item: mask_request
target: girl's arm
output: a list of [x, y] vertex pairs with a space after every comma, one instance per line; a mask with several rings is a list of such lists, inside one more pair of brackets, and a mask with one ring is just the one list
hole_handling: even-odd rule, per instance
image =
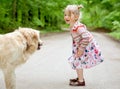
[[86, 47], [91, 41], [93, 37], [90, 32], [87, 31], [85, 27], [79, 27], [77, 31], [79, 35], [80, 34], [81, 35], [81, 39], [78, 44], [79, 44], [79, 47], [85, 49]]
[[79, 27], [77, 30], [78, 34], [82, 35], [81, 36], [81, 39], [78, 43], [78, 55], [81, 56], [83, 54], [86, 47], [87, 45], [88, 47], [88, 45], [92, 39], [92, 35], [87, 31], [85, 27]]

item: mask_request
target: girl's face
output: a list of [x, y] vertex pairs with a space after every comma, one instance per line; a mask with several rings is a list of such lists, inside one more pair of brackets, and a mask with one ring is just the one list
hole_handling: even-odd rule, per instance
[[65, 11], [64, 14], [64, 19], [67, 24], [70, 24], [75, 22], [75, 19], [73, 14], [67, 11]]
[[71, 16], [69, 12], [67, 11], [65, 11], [64, 14], [64, 19], [67, 24], [70, 24]]
[[78, 16], [71, 12], [71, 14], [69, 11], [65, 11], [64, 14], [64, 19], [67, 24], [73, 24], [77, 21], [75, 20], [78, 19]]

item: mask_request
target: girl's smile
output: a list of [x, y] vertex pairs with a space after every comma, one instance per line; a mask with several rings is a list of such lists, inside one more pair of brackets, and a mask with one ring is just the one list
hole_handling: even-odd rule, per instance
[[66, 13], [65, 12], [64, 19], [67, 24], [70, 24], [70, 16]]

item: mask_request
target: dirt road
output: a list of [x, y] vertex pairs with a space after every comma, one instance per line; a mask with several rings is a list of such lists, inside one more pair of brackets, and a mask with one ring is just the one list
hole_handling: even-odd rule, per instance
[[[85, 70], [84, 71], [85, 78], [86, 82], [86, 86], [84, 87], [72, 87], [68, 85], [70, 77], [71, 78], [75, 78], [76, 76], [75, 71], [71, 69], [70, 65], [68, 63], [67, 59], [71, 54], [71, 39], [70, 34], [66, 32], [67, 33], [63, 33], [49, 36], [45, 37], [42, 37], [43, 42], [44, 40], [44, 45], [40, 51], [38, 51], [30, 57], [30, 59], [25, 64], [21, 66], [16, 69], [16, 79], [17, 88], [15, 89], [120, 89], [120, 43], [118, 43], [112, 40], [108, 37], [101, 33], [93, 33], [93, 34], [97, 40], [101, 47], [104, 58], [104, 62], [97, 66], [93, 68]], [[3, 79], [3, 75], [1, 71], [0, 72], [0, 89], [5, 89]]]

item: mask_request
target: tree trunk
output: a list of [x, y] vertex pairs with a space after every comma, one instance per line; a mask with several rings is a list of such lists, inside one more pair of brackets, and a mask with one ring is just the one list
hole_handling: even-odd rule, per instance
[[12, 12], [12, 17], [15, 21], [16, 17], [17, 11], [16, 13], [17, 7], [17, 0], [13, 0], [13, 6], [12, 10], [13, 14]]

